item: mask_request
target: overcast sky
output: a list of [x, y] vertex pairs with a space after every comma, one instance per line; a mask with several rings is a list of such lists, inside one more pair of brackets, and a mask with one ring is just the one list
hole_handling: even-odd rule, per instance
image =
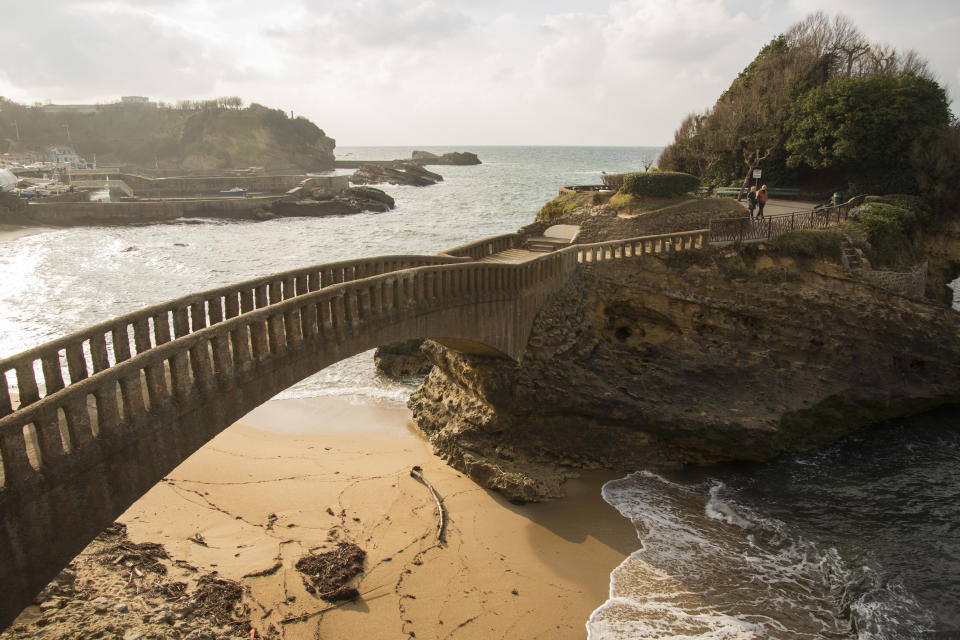
[[869, 39], [920, 52], [947, 90], [955, 113], [960, 95], [960, 3], [892, 0], [786, 0], [782, 1], [706, 0], [179, 0], [4, 2], [0, 28], [0, 95], [22, 102], [80, 103], [115, 100], [122, 95], [143, 95], [166, 101], [234, 95], [311, 118], [341, 145], [478, 145], [482, 144], [665, 145], [686, 113], [707, 109], [765, 43], [816, 9], [848, 15]]

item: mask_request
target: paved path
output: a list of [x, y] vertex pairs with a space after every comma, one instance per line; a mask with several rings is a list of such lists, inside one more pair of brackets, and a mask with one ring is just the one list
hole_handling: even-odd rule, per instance
[[539, 252], [516, 248], [505, 250], [480, 259], [478, 262], [508, 264], [516, 264], [525, 262], [543, 256], [545, 252]]
[[[803, 211], [812, 209], [822, 203], [795, 200], [779, 199], [770, 198], [765, 206], [764, 211], [765, 216], [787, 214], [799, 211]], [[747, 206], [747, 198], [744, 198], [740, 203], [746, 210]]]

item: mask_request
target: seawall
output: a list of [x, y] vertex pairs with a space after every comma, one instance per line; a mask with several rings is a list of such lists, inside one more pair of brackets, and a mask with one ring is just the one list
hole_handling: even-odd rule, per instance
[[127, 185], [136, 197], [164, 198], [211, 196], [238, 186], [250, 192], [269, 194], [284, 193], [300, 185], [306, 180], [315, 182], [314, 186], [327, 181], [336, 184], [344, 183], [340, 188], [347, 188], [348, 176], [321, 176], [309, 177], [302, 174], [289, 175], [223, 176], [193, 176], [158, 178], [152, 178], [136, 174], [107, 172], [99, 173], [88, 172], [74, 177], [81, 180], [95, 179], [99, 180], [108, 178], [121, 181]]
[[166, 200], [119, 202], [42, 202], [30, 203], [25, 209], [20, 211], [16, 219], [7, 221], [16, 224], [40, 224], [58, 226], [69, 226], [91, 224], [133, 224], [143, 222], [167, 221], [185, 217], [228, 218], [256, 218], [259, 211], [265, 210], [285, 196], [264, 196], [262, 197]]

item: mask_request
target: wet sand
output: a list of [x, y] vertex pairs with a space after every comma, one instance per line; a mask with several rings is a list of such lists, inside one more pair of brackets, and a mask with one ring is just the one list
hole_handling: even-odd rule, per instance
[[[637, 546], [635, 530], [600, 498], [600, 487], [611, 475], [589, 474], [568, 484], [568, 498], [544, 504], [512, 505], [444, 464], [412, 427], [408, 410], [403, 405], [328, 398], [270, 401], [228, 429], [184, 463], [120, 517], [132, 541], [162, 543], [173, 559], [242, 583], [253, 626], [260, 636], [291, 638], [585, 638], [588, 615], [607, 599], [610, 572]], [[354, 543], [367, 552], [363, 573], [351, 583], [362, 594], [358, 601], [331, 605], [308, 591], [294, 565], [303, 554], [334, 550], [340, 542]], [[445, 543], [437, 540], [437, 511], [430, 490], [409, 475], [415, 464], [443, 499], [448, 517]]]

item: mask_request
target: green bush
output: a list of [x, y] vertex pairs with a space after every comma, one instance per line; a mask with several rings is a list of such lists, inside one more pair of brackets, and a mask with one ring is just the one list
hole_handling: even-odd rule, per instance
[[918, 224], [917, 214], [914, 210], [877, 201], [873, 201], [860, 206], [850, 213], [850, 218], [865, 231], [871, 247], [867, 252], [867, 257], [875, 267], [898, 267], [911, 266], [918, 258], [918, 252], [910, 240]]
[[696, 177], [687, 173], [663, 171], [643, 172], [624, 174], [622, 192], [637, 196], [669, 197], [678, 196], [697, 190], [701, 181]]
[[797, 258], [840, 260], [842, 248], [842, 237], [839, 232], [832, 230], [796, 230], [780, 235], [772, 241], [772, 245], [779, 255]]

